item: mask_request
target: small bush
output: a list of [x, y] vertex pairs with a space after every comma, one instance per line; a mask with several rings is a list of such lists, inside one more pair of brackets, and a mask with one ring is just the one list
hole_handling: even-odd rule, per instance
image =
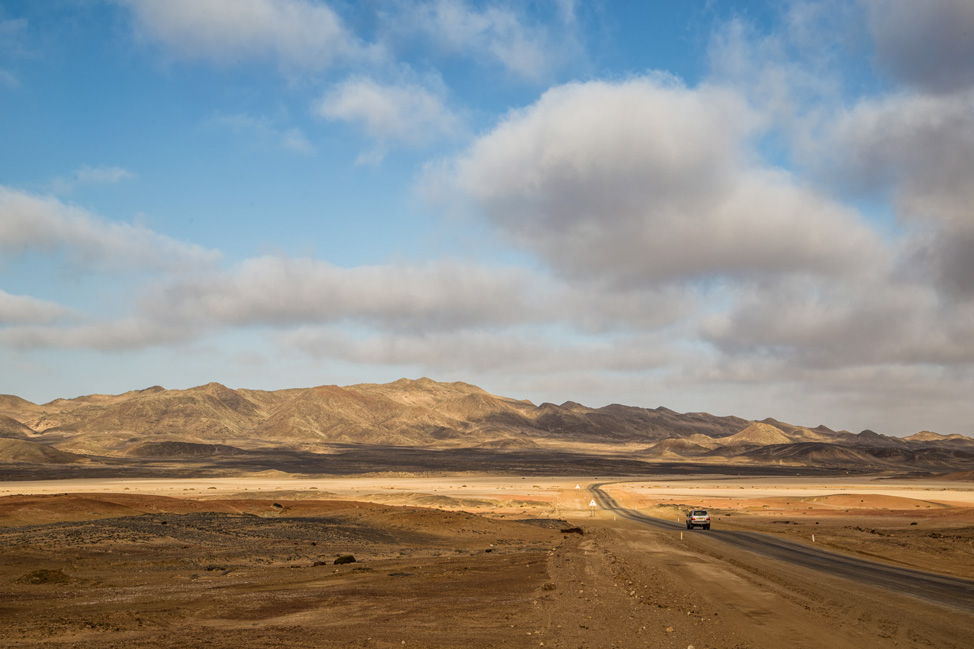
[[43, 569], [39, 569], [26, 574], [18, 580], [19, 583], [28, 584], [49, 584], [66, 583], [71, 579], [60, 569], [56, 570]]

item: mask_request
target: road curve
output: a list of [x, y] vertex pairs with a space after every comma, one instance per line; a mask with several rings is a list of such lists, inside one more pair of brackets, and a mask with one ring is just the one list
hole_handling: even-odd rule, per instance
[[[974, 610], [974, 581], [899, 567], [826, 551], [761, 533], [712, 529], [703, 533], [710, 539], [758, 554], [870, 585], [879, 587], [968, 611]], [[671, 531], [685, 530], [684, 524], [652, 517], [620, 506], [603, 488], [606, 483], [595, 483], [588, 487], [599, 507], [631, 521], [659, 529]]]

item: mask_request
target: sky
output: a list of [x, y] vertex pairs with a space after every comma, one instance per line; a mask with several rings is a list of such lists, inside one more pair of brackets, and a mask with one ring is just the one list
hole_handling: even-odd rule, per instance
[[421, 378], [472, 383], [504, 397], [599, 407], [612, 403], [906, 435], [923, 430], [974, 435], [974, 2], [967, 0], [620, 1], [515, 0], [0, 0], [0, 391], [38, 403], [96, 393], [115, 394], [156, 385], [179, 390], [215, 381], [232, 388], [277, 389]]

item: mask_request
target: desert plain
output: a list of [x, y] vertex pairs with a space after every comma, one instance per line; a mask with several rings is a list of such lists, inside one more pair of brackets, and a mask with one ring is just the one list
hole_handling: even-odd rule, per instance
[[[57, 649], [162, 648], [587, 648], [732, 649], [929, 647], [967, 649], [974, 645], [974, 437], [925, 431], [903, 438], [745, 418], [616, 405], [592, 408], [568, 401], [557, 406], [498, 396], [466, 383], [403, 379], [392, 383], [260, 391], [209, 384], [181, 391], [155, 387], [114, 395], [91, 395], [36, 404], [12, 395], [0, 395], [0, 647]], [[681, 521], [690, 507], [710, 510], [712, 529], [687, 530]]]
[[[762, 476], [758, 475], [527, 476], [479, 474], [429, 475], [374, 475], [308, 478], [265, 472], [245, 477], [47, 480], [0, 482], [0, 647], [163, 647], [656, 647], [677, 649], [803, 647], [970, 647], [974, 642], [974, 484], [966, 479], [906, 479], [875, 475]], [[736, 547], [720, 538], [730, 531], [754, 531], [847, 556], [959, 579], [970, 588], [971, 599], [940, 600], [803, 566]], [[593, 504], [593, 484], [599, 484], [625, 509], [675, 523], [672, 530], [643, 525]], [[684, 530], [679, 523], [688, 507], [707, 507], [713, 519], [712, 530]]]

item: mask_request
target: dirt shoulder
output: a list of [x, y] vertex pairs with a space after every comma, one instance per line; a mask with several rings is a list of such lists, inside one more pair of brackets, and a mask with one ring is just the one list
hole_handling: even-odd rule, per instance
[[935, 573], [974, 579], [974, 508], [968, 500], [969, 492], [946, 492], [939, 489], [917, 489], [902, 495], [871, 493], [861, 488], [852, 493], [842, 493], [842, 487], [803, 490], [788, 495], [787, 489], [777, 492], [787, 495], [730, 495], [702, 489], [681, 494], [659, 494], [636, 483], [612, 488], [612, 492], [624, 505], [649, 515], [668, 520], [683, 520], [686, 509], [698, 507], [708, 508], [715, 528], [761, 532], [856, 556]]
[[929, 603], [836, 578], [831, 578], [707, 542], [706, 532], [684, 535], [641, 528], [626, 521], [602, 522], [590, 524], [584, 539], [563, 547], [550, 559], [551, 573], [558, 587], [543, 603], [551, 620], [577, 620], [552, 631], [556, 646], [608, 646], [607, 639], [620, 646], [777, 648], [784, 647], [967, 647], [974, 638], [974, 614]]

